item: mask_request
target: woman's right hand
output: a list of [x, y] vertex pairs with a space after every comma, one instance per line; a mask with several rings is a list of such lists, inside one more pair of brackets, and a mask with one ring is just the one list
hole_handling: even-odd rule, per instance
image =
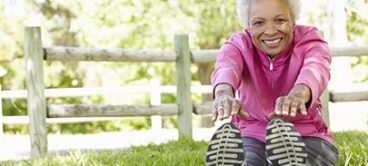
[[235, 98], [232, 87], [228, 84], [218, 84], [215, 89], [215, 93], [214, 108], [212, 112], [212, 121], [216, 121], [217, 119], [222, 120], [229, 118], [231, 116], [236, 116], [236, 115], [243, 119], [247, 119], [249, 116], [246, 112], [242, 111], [240, 101], [236, 99]]

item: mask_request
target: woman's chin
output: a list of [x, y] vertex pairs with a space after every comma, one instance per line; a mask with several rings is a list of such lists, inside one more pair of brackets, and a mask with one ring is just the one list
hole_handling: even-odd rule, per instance
[[275, 56], [281, 53], [281, 50], [272, 50], [268, 49], [266, 50], [267, 49], [263, 50], [267, 55]]

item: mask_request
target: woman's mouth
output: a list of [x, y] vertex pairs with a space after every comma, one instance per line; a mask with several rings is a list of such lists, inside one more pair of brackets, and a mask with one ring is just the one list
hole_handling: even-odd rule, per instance
[[278, 39], [274, 39], [262, 40], [264, 44], [268, 47], [277, 47], [281, 41], [283, 39], [281, 38], [276, 38]]

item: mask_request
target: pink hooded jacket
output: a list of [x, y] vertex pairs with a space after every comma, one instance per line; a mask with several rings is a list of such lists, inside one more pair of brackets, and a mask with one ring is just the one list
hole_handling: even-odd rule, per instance
[[214, 71], [211, 79], [213, 88], [222, 83], [226, 83], [232, 86], [238, 93], [243, 110], [249, 113], [250, 117], [247, 121], [234, 116], [231, 121], [240, 128], [242, 137], [253, 137], [265, 143], [266, 129], [268, 121], [267, 115], [274, 111], [275, 103], [276, 99], [280, 96], [286, 96], [293, 87], [298, 84], [304, 84], [311, 89], [312, 98], [309, 106], [307, 109], [309, 115], [303, 116], [298, 112], [296, 117], [287, 119], [293, 123], [298, 132], [303, 136], [314, 136], [319, 137], [333, 143], [332, 135], [328, 132], [327, 127], [322, 115], [322, 109], [320, 100], [320, 96], [327, 86], [330, 76], [330, 68], [331, 57], [328, 45], [319, 35], [317, 28], [297, 25], [294, 28], [294, 39], [291, 45], [271, 61], [266, 54], [254, 46], [251, 39], [251, 34], [247, 31], [235, 34], [223, 45], [217, 58]]

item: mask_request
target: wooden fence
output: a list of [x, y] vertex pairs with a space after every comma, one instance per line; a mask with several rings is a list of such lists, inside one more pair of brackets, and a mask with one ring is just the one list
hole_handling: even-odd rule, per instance
[[[151, 99], [150, 104], [153, 105], [158, 105], [162, 102], [160, 98], [161, 94], [172, 93], [170, 94], [176, 93], [176, 86], [172, 85], [160, 85], [159, 80], [154, 78], [150, 81], [150, 85], [134, 86], [113, 87], [109, 87], [71, 88], [67, 88], [45, 89], [44, 92], [46, 98], [51, 97], [83, 97], [93, 95], [102, 95], [125, 94], [134, 93], [149, 94]], [[9, 99], [11, 100], [19, 98], [27, 98], [27, 90], [2, 90], [0, 85], [0, 141], [3, 134], [3, 124], [28, 124], [29, 120], [28, 116], [7, 116], [3, 115], [3, 111], [1, 109], [3, 108], [2, 101], [4, 99]], [[62, 118], [46, 118], [46, 122], [49, 124], [60, 123], [76, 123], [87, 122], [104, 121], [122, 119], [127, 117], [79, 117], [81, 118], [74, 117], [72, 118], [64, 117]], [[209, 85], [200, 85], [196, 86], [191, 86], [191, 92], [200, 94], [207, 93], [212, 93], [211, 86]], [[158, 129], [162, 127], [160, 124], [162, 123], [161, 118], [152, 117], [151, 116], [151, 121], [152, 129]], [[155, 118], [158, 120], [155, 122]], [[14, 105], [15, 109], [17, 107]]]
[[[186, 137], [192, 138], [192, 113], [199, 114], [209, 114], [212, 108], [211, 104], [193, 104], [191, 98], [191, 76], [190, 67], [191, 63], [215, 62], [218, 50], [206, 50], [190, 51], [188, 41], [188, 35], [184, 34], [177, 34], [174, 38], [174, 51], [131, 50], [129, 49], [107, 49], [85, 48], [57, 47], [52, 47], [42, 48], [40, 27], [25, 27], [25, 41], [26, 81], [28, 94], [27, 101], [28, 116], [30, 120], [29, 125], [31, 144], [31, 157], [41, 157], [47, 153], [47, 141], [46, 114], [49, 118], [58, 117], [96, 117], [100, 116], [119, 117], [126, 116], [177, 115], [179, 139]], [[146, 105], [47, 105], [45, 101], [43, 73], [43, 60], [78, 61], [98, 61], [131, 62], [175, 62], [176, 66], [176, 104]], [[368, 92], [346, 93], [331, 93], [326, 92], [323, 97], [324, 105], [327, 108], [328, 101], [336, 102], [343, 101], [357, 101], [368, 100]], [[332, 48], [332, 52], [333, 56], [355, 56], [368, 55], [368, 47], [349, 47], [347, 48]]]

